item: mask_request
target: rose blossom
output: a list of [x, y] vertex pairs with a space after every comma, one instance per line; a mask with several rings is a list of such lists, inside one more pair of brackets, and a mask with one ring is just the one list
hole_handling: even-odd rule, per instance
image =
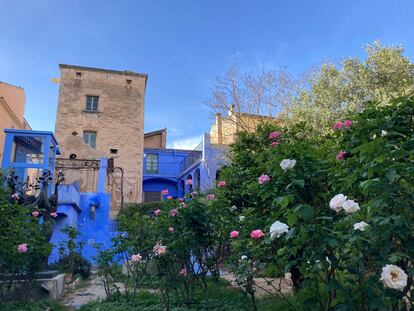
[[407, 285], [408, 275], [399, 267], [395, 265], [390, 264], [392, 265], [387, 264], [386, 266], [382, 268], [382, 271], [380, 280], [383, 282], [384, 286], [390, 288], [398, 290], [403, 291], [404, 289]]
[[272, 239], [276, 237], [277, 238], [281, 237], [283, 234], [288, 232], [289, 228], [289, 226], [284, 223], [280, 222], [281, 221], [277, 221], [273, 223], [270, 228], [270, 236]]
[[355, 223], [353, 227], [354, 227], [354, 230], [357, 230], [364, 231], [369, 225], [363, 221], [360, 222], [356, 223]]
[[169, 195], [170, 196], [167, 196], [168, 201], [169, 200], [173, 199], [173, 196]]
[[241, 260], [246, 260], [249, 258], [245, 255], [242, 255], [241, 258]]
[[34, 211], [30, 214], [34, 217], [38, 217], [39, 213], [38, 211]]
[[237, 231], [232, 231], [230, 234], [230, 238], [237, 238], [239, 234], [239, 232]]
[[344, 160], [344, 158], [347, 153], [346, 151], [341, 151], [336, 155], [336, 159], [339, 160]]
[[192, 197], [194, 197], [198, 195], [199, 194], [195, 191], [194, 190], [191, 194]]
[[19, 244], [17, 248], [17, 249], [19, 253], [23, 253], [27, 252], [28, 249], [27, 244], [28, 243], [21, 243], [23, 244]]
[[277, 141], [273, 141], [271, 144], [272, 147], [276, 147], [281, 143]]
[[131, 261], [135, 263], [137, 263], [141, 261], [142, 260], [142, 256], [140, 254], [136, 254], [131, 256]]
[[165, 189], [161, 191], [162, 196], [163, 195], [167, 195], [169, 192], [169, 190], [167, 189]]
[[388, 133], [387, 131], [383, 130], [381, 132], [381, 137], [385, 137]]
[[258, 239], [264, 237], [264, 234], [262, 230], [258, 229], [254, 230], [253, 230], [250, 235], [252, 239], [253, 238], [254, 239]]
[[344, 127], [349, 128], [351, 127], [349, 126], [351, 126], [353, 122], [350, 120], [345, 120], [344, 123]]
[[176, 209], [171, 209], [169, 213], [170, 216], [172, 217], [176, 217], [178, 213], [178, 210]]
[[154, 211], [154, 214], [157, 216], [159, 216], [161, 212], [161, 211], [162, 210], [158, 209]]
[[186, 206], [186, 204], [182, 202], [182, 204], [181, 202], [179, 208], [185, 208]]
[[12, 199], [17, 200], [19, 200], [19, 195], [16, 191], [16, 193], [12, 194], [11, 198], [12, 196]]
[[342, 205], [346, 202], [347, 198], [347, 196], [345, 196], [342, 194], [337, 194], [331, 199], [329, 204], [331, 209], [336, 210], [334, 211], [338, 212], [342, 210]]
[[193, 183], [192, 179], [187, 179], [185, 182], [185, 184], [191, 186]]
[[277, 131], [272, 131], [274, 132], [269, 133], [269, 138], [270, 140], [274, 140], [278, 139], [281, 135], [281, 133]]
[[178, 198], [179, 203], [180, 202], [183, 202], [184, 201], [183, 198], [179, 197], [181, 198]]
[[184, 268], [180, 270], [179, 274], [184, 277], [185, 277], [189, 274], [188, 273], [186, 268]]
[[230, 206], [230, 211], [233, 212], [237, 210], [237, 208], [234, 204], [231, 208]]
[[239, 218], [238, 218], [240, 222], [243, 222], [245, 220], [245, 216], [241, 215], [243, 216], [239, 216]]
[[208, 196], [207, 194], [207, 198], [210, 202], [211, 201], [215, 199], [215, 195], [213, 194], [209, 194]]
[[268, 175], [264, 174], [262, 174], [258, 179], [259, 184], [262, 185], [268, 182], [269, 180], [270, 182], [270, 177]]
[[170, 232], [174, 232], [174, 228], [173, 227], [169, 227], [168, 230]]
[[51, 214], [50, 212], [50, 216], [54, 218], [55, 218], [59, 215], [55, 212], [52, 212]]
[[219, 187], [225, 187], [226, 186], [226, 182], [224, 181], [219, 181], [217, 185]]
[[341, 129], [343, 126], [344, 125], [343, 122], [338, 122], [334, 124], [333, 129]]
[[285, 159], [280, 162], [280, 166], [284, 171], [292, 169], [295, 165], [296, 164], [296, 160], [290, 159]]
[[354, 201], [349, 199], [343, 203], [342, 208], [343, 208], [345, 212], [349, 214], [354, 213], [360, 210], [359, 204], [358, 203]]
[[166, 246], [163, 245], [159, 243], [157, 243], [153, 248], [154, 253], [158, 256], [162, 255], [166, 253]]

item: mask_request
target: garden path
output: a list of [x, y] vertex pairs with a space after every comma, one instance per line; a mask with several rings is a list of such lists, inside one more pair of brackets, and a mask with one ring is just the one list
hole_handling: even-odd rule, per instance
[[[106, 297], [104, 286], [98, 275], [96, 273], [92, 273], [91, 277], [79, 288], [67, 291], [67, 292], [62, 299], [62, 303], [66, 306], [72, 309], [79, 309], [85, 304], [89, 302], [101, 300], [105, 299]], [[116, 283], [122, 292], [124, 286], [122, 283]]]

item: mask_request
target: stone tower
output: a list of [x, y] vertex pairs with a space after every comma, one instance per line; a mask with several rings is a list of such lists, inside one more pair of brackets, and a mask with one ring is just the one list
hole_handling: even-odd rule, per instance
[[[128, 71], [120, 71], [59, 64], [61, 72], [58, 106], [55, 131], [62, 153], [61, 158], [94, 159], [101, 157], [114, 158], [114, 166], [124, 169], [124, 203], [142, 202], [142, 170], [144, 135], [144, 102], [146, 87], [147, 75]], [[113, 195], [113, 199], [119, 203], [121, 197]]]

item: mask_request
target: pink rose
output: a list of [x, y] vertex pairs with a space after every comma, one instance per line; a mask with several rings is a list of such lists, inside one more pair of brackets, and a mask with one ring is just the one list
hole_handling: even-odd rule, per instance
[[171, 209], [169, 213], [170, 216], [172, 217], [176, 217], [178, 213], [178, 210], [176, 209]]
[[38, 217], [39, 216], [39, 212], [38, 211], [34, 211], [31, 213], [33, 217]]
[[161, 211], [162, 210], [158, 209], [154, 211], [154, 214], [157, 216], [159, 216], [161, 212]]
[[224, 181], [219, 181], [217, 185], [219, 187], [225, 187], [226, 186], [226, 182]]
[[184, 268], [180, 270], [179, 274], [184, 277], [185, 277], [189, 274], [188, 273], [186, 268]]
[[174, 228], [173, 227], [169, 227], [168, 230], [170, 232], [174, 232]]
[[281, 135], [281, 133], [277, 131], [274, 131], [269, 134], [269, 138], [270, 140], [274, 140], [278, 139]]
[[163, 195], [167, 195], [169, 192], [169, 190], [167, 189], [165, 189], [161, 191], [162, 196]]
[[215, 199], [215, 195], [213, 194], [209, 194], [208, 196], [207, 194], [207, 198], [210, 202], [211, 201]]
[[165, 246], [161, 244], [157, 243], [154, 247], [153, 249], [154, 253], [158, 256], [162, 255], [166, 253], [166, 246]]
[[272, 147], [276, 147], [281, 143], [277, 141], [273, 141], [271, 144]]
[[344, 125], [343, 122], [338, 122], [334, 124], [333, 129], [341, 129], [343, 126]]
[[341, 151], [336, 155], [336, 159], [339, 160], [344, 160], [344, 158], [347, 153], [348, 152], [342, 151]]
[[230, 238], [237, 238], [239, 234], [239, 232], [237, 231], [232, 231], [230, 234]]
[[253, 230], [250, 235], [251, 237], [251, 238], [255, 239], [259, 239], [265, 236], [264, 235], [264, 234], [262, 230], [258, 229], [254, 230]]
[[167, 195], [167, 199], [171, 200], [172, 198], [173, 200], [173, 196], [169, 195], [168, 197]]
[[59, 215], [55, 212], [52, 212], [51, 214], [50, 212], [50, 216], [54, 218], [55, 218]]
[[262, 185], [268, 182], [269, 180], [270, 182], [270, 177], [268, 175], [264, 174], [262, 174], [258, 179], [259, 184]]
[[350, 128], [350, 126], [351, 126], [353, 122], [350, 120], [346, 120], [344, 121], [344, 125], [346, 128]]
[[140, 254], [136, 254], [131, 256], [131, 261], [137, 263], [141, 261], [142, 260], [142, 256]]
[[179, 197], [181, 198], [178, 198], [179, 203], [180, 202], [183, 202], [184, 201], [183, 198]]
[[198, 195], [199, 194], [195, 191], [190, 194], [193, 196], [193, 197]]
[[192, 179], [187, 179], [185, 182], [185, 184], [191, 186], [193, 183]]
[[27, 244], [28, 243], [21, 243], [23, 244], [19, 244], [17, 248], [17, 249], [19, 253], [23, 253], [27, 252], [28, 249]]

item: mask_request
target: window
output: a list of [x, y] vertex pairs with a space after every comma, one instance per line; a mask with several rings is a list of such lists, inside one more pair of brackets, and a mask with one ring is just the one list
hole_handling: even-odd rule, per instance
[[160, 201], [161, 199], [161, 194], [158, 190], [158, 192], [154, 192], [146, 191], [144, 193], [144, 202], [151, 202]]
[[126, 82], [129, 86], [130, 85], [132, 81], [133, 80], [127, 79]]
[[96, 148], [96, 138], [97, 134], [96, 132], [92, 132], [84, 131], [83, 134], [84, 142], [90, 146], [94, 148]]
[[147, 154], [146, 157], [146, 167], [145, 172], [148, 174], [157, 174], [158, 172], [158, 155], [156, 154]]
[[110, 154], [118, 154], [118, 149], [110, 149]]
[[77, 78], [81, 78], [82, 74], [81, 72], [76, 72], [76, 76]]
[[87, 95], [86, 100], [86, 111], [91, 112], [97, 112], [98, 110], [98, 108], [99, 96], [93, 96]]

